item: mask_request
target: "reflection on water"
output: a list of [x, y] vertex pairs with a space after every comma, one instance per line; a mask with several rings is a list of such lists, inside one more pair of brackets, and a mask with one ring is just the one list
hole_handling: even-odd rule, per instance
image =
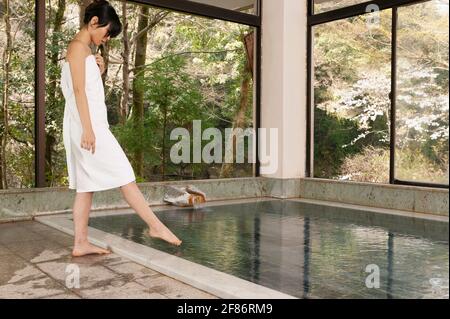
[[[184, 243], [179, 247], [172, 246], [160, 240], [153, 240], [146, 235], [147, 226], [136, 214], [90, 218], [90, 226], [121, 236], [128, 239], [235, 276], [302, 298], [448, 298], [449, 266], [448, 223], [443, 223], [321, 206], [291, 201], [280, 201], [274, 200], [232, 205], [214, 206], [195, 209], [178, 209], [155, 213]], [[379, 270], [379, 288], [367, 288], [366, 279], [373, 273], [365, 271], [368, 265], [376, 265]]]

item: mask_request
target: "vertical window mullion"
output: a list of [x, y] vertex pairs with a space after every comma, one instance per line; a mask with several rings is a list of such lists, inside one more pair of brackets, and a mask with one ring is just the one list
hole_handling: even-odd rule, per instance
[[45, 113], [45, 0], [36, 0], [35, 3], [35, 91], [35, 116], [34, 121], [35, 125], [34, 129], [35, 135], [35, 187], [45, 187], [46, 182], [45, 177]]
[[395, 180], [395, 158], [396, 136], [396, 89], [397, 85], [396, 81], [397, 65], [397, 24], [398, 18], [397, 11], [397, 7], [392, 7], [392, 32], [391, 36], [392, 40], [391, 45], [391, 88], [390, 99], [391, 103], [390, 118], [391, 123], [390, 128], [390, 167], [389, 178], [390, 184], [393, 184]]
[[[312, 59], [313, 55], [312, 44], [312, 30], [313, 26], [308, 23], [307, 28], [307, 92], [306, 115], [306, 168], [305, 177], [314, 177], [312, 167], [313, 159], [312, 161], [313, 152], [311, 149], [313, 144], [312, 141], [312, 116], [313, 112], [312, 109], [314, 106], [312, 102], [313, 90], [312, 82], [313, 70]], [[308, 0], [307, 7], [308, 16], [307, 19], [309, 19], [314, 13], [314, 0]]]

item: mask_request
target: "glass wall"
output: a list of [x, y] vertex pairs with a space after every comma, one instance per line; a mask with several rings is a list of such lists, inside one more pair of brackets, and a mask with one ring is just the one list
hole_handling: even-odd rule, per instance
[[391, 46], [391, 10], [382, 11], [378, 22], [371, 21], [369, 16], [364, 15], [319, 25], [313, 27], [314, 125], [314, 177], [345, 180], [389, 183], [389, 114], [390, 104], [389, 95], [391, 82], [390, 78]]
[[444, 184], [448, 184], [449, 150], [449, 55], [449, 1], [434, 0], [423, 3], [398, 8], [397, 43], [397, 77], [396, 122], [395, 167], [396, 178], [402, 180]]
[[[449, 0], [410, 1], [406, 5], [404, 1], [393, 0], [391, 4], [384, 4], [383, 10], [367, 13], [364, 7], [350, 6], [365, 1], [337, 1], [315, 0], [315, 14], [309, 16], [308, 23], [311, 32], [309, 80], [311, 84], [310, 151], [312, 155], [309, 164], [311, 177], [368, 182], [408, 184], [425, 186], [448, 187], [449, 121], [449, 77], [448, 60], [449, 38]], [[316, 16], [319, 4], [322, 10], [331, 10], [326, 16]]]
[[[225, 132], [226, 128], [254, 128], [254, 102], [253, 65], [254, 57], [246, 51], [254, 45], [255, 28], [243, 24], [211, 19], [151, 6], [119, 1], [110, 1], [118, 13], [123, 25], [129, 25], [117, 38], [111, 40], [101, 52], [106, 63], [107, 70], [103, 77], [110, 128], [124, 150], [133, 167], [138, 182], [191, 179], [202, 179], [253, 176], [253, 165], [246, 156], [244, 163], [224, 163], [225, 146], [228, 141]], [[64, 102], [59, 81], [61, 65], [69, 42], [80, 28], [80, 18], [85, 9], [81, 4], [68, 2], [61, 8], [62, 1], [52, 0], [47, 7], [47, 65], [47, 103], [47, 174], [49, 178], [49, 186], [68, 186], [64, 147], [62, 139], [62, 125]], [[180, 139], [176, 133], [181, 130], [188, 133], [187, 161], [178, 161]], [[200, 162], [196, 161], [194, 146], [197, 128], [200, 132]], [[215, 128], [220, 136], [205, 134], [207, 128]], [[213, 155], [214, 162], [204, 161], [203, 152]], [[245, 150], [249, 148], [249, 140], [244, 138]], [[210, 144], [219, 145], [213, 148]]]
[[6, 189], [29, 188], [34, 186], [35, 173], [34, 166], [34, 150], [35, 146], [34, 131], [34, 124], [35, 96], [34, 92], [35, 72], [35, 12], [35, 0], [7, 0], [0, 2], [0, 139], [0, 189]]

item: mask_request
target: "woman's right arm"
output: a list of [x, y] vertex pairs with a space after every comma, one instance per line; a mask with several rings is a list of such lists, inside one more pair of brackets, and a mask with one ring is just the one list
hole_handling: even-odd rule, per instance
[[94, 153], [95, 151], [95, 138], [90, 117], [88, 102], [85, 89], [85, 64], [86, 62], [84, 44], [74, 40], [70, 45], [71, 47], [71, 59], [69, 63], [70, 67], [70, 71], [72, 78], [73, 87], [76, 103], [82, 126], [83, 132], [81, 140], [81, 147], [90, 150]]

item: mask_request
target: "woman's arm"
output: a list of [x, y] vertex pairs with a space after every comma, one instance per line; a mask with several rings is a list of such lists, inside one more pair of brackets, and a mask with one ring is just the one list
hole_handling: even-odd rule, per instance
[[83, 131], [81, 142], [81, 147], [90, 150], [94, 153], [95, 151], [95, 137], [92, 126], [87, 98], [85, 88], [85, 74], [86, 52], [85, 45], [78, 41], [73, 41], [70, 45], [71, 57], [69, 62], [72, 79], [73, 87], [77, 108], [79, 113]]

